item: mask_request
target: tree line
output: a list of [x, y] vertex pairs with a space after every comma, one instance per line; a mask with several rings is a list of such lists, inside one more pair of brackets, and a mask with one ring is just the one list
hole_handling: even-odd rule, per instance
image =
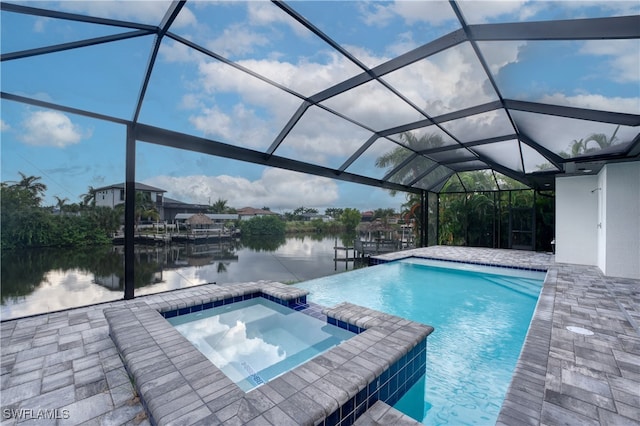
[[[29, 176], [19, 171], [20, 180], [0, 183], [0, 220], [2, 224], [2, 230], [0, 242], [2, 250], [35, 247], [73, 247], [111, 243], [113, 234], [119, 230], [124, 220], [124, 204], [118, 205], [114, 208], [95, 205], [96, 189], [90, 186], [85, 194], [80, 195], [80, 203], [69, 203], [68, 199], [55, 196], [56, 204], [52, 206], [42, 206], [47, 187], [38, 176]], [[284, 225], [304, 220], [306, 215], [319, 213], [315, 208], [300, 207], [290, 212], [286, 212], [280, 217], [260, 217], [240, 223], [242, 231], [248, 235], [282, 234], [288, 231], [295, 231], [295, 226]], [[327, 224], [321, 219], [314, 219], [304, 231], [326, 231], [352, 232], [361, 220], [361, 213], [355, 208], [327, 208], [324, 214], [334, 219], [333, 223]], [[136, 226], [143, 220], [158, 220], [160, 216], [148, 193], [137, 191], [135, 203], [135, 218]], [[209, 213], [234, 213], [237, 209], [227, 206], [227, 200], [219, 199], [208, 208]], [[386, 217], [393, 213], [393, 209], [378, 209], [373, 216]], [[338, 223], [341, 229], [335, 228]], [[263, 210], [270, 210], [268, 206]]]
[[90, 202], [72, 206], [64, 206], [66, 199], [56, 198], [58, 202], [58, 209], [55, 215], [52, 207], [42, 207], [42, 201], [47, 188], [39, 176], [28, 176], [20, 172], [20, 180], [12, 182], [1, 182], [0, 187], [0, 219], [2, 226], [0, 241], [2, 250], [31, 247], [47, 247], [80, 246], [112, 243], [110, 235], [117, 230], [121, 222], [121, 212], [107, 207], [97, 207], [86, 198]]

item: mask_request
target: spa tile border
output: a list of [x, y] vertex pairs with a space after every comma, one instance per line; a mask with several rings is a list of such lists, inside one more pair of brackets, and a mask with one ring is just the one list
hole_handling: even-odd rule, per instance
[[[169, 296], [153, 303], [137, 302], [126, 307], [104, 309], [110, 334], [147, 411], [151, 424], [178, 424], [315, 425], [351, 425], [379, 401], [392, 405], [424, 374], [426, 367], [426, 338], [433, 331], [432, 327], [348, 303], [329, 308], [306, 302], [307, 291], [272, 281], [224, 286], [209, 285], [201, 294], [178, 298]], [[245, 300], [265, 296], [294, 309], [361, 333], [307, 362], [246, 394], [165, 320], [164, 316], [201, 310], [210, 303]]]

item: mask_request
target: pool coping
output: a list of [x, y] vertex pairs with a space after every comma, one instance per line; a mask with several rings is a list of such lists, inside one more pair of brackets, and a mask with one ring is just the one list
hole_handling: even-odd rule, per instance
[[209, 294], [161, 301], [148, 304], [142, 301], [123, 307], [108, 308], [104, 310], [111, 336], [152, 423], [160, 425], [169, 423], [206, 424], [228, 422], [242, 424], [352, 424], [380, 399], [392, 405], [423, 375], [426, 362], [426, 340], [433, 327], [348, 303], [321, 310], [330, 323], [360, 332], [354, 337], [265, 384], [245, 393], [167, 322], [162, 313], [177, 312], [186, 313], [223, 300], [237, 301], [260, 294], [272, 297], [295, 310], [308, 291], [274, 282], [261, 282], [223, 286], [211, 286]]

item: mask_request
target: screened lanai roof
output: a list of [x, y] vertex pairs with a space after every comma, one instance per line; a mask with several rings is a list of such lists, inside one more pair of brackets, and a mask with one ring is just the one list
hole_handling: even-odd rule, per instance
[[[640, 6], [639, 2], [537, 1], [282, 2], [200, 1], [178, 2], [154, 1], [108, 1], [2, 2], [2, 100], [8, 102], [126, 125], [129, 139], [396, 190], [440, 192], [452, 178], [461, 190], [531, 188], [552, 190], [556, 174], [596, 174], [606, 162], [640, 160]], [[464, 179], [480, 171], [487, 179]]]

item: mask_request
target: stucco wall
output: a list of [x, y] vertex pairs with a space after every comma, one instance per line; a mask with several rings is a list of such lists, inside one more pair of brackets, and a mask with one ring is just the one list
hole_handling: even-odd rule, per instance
[[640, 162], [608, 164], [597, 176], [558, 177], [556, 181], [556, 262], [572, 263], [598, 266], [605, 275], [619, 277], [640, 278]]
[[627, 163], [612, 164], [606, 165], [603, 193], [604, 210], [606, 219], [603, 223], [605, 250], [605, 263], [598, 265], [605, 274], [610, 276], [636, 278], [640, 279], [640, 161]]
[[122, 203], [120, 200], [120, 190], [118, 189], [109, 188], [109, 189], [104, 190], [96, 192], [95, 201], [96, 206], [104, 206], [112, 208], [116, 205]]
[[606, 189], [607, 187], [607, 168], [605, 167], [598, 175], [598, 225], [598, 255], [597, 264], [604, 273], [606, 268], [607, 246], [606, 242], [607, 234], [607, 211], [606, 207], [607, 193]]
[[598, 191], [594, 189], [598, 188], [598, 176], [578, 176], [576, 177], [564, 177], [556, 179], [556, 262], [590, 265], [596, 265], [598, 260]]

